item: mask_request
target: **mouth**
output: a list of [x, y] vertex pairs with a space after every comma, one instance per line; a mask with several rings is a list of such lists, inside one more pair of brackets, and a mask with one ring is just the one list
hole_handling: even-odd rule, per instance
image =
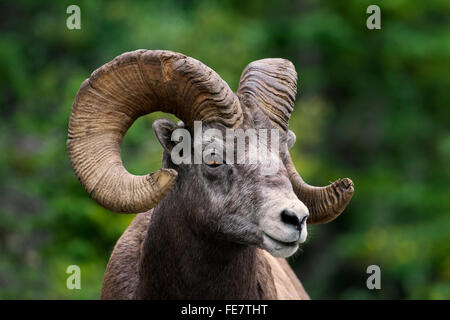
[[290, 242], [280, 240], [275, 238], [271, 236], [265, 232], [263, 232], [263, 237], [273, 243], [277, 247], [294, 247], [299, 245], [299, 240], [294, 241]]
[[299, 240], [291, 242], [284, 241], [274, 238], [267, 234], [268, 233], [263, 232], [263, 239], [262, 248], [269, 252], [272, 256], [280, 258], [286, 258], [290, 256], [296, 252], [299, 247]]

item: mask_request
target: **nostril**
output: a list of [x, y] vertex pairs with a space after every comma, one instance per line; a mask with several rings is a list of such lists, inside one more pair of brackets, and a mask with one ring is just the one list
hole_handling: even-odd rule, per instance
[[301, 228], [301, 223], [297, 216], [293, 211], [284, 209], [281, 213], [281, 219], [284, 223], [292, 225], [298, 229], [299, 231]]
[[301, 223], [302, 226], [305, 222], [306, 224], [306, 221], [308, 217], [308, 215], [306, 215], [302, 218]]

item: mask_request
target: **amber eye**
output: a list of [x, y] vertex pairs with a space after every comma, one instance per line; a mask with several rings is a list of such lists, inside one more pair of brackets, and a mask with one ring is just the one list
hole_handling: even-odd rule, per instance
[[210, 167], [215, 168], [220, 166], [223, 164], [223, 160], [222, 159], [218, 154], [214, 153], [213, 153], [208, 156], [207, 156], [204, 163]]
[[220, 166], [221, 164], [214, 162], [210, 162], [212, 163], [208, 163], [206, 164], [210, 167], [215, 167], [213, 168]]

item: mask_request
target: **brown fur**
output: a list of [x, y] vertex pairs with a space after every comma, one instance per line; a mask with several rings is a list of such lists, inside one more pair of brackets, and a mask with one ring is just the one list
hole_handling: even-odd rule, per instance
[[[254, 247], [249, 247], [242, 249], [248, 251], [243, 255], [243, 259], [235, 259], [239, 252], [234, 252], [230, 262], [229, 270], [232, 274], [227, 274], [222, 284], [211, 284], [207, 287], [212, 291], [199, 298], [236, 298], [259, 299], [309, 299], [308, 295], [285, 259], [274, 258], [265, 251]], [[101, 299], [131, 299], [138, 298], [140, 278], [139, 271], [139, 264], [142, 260], [141, 251], [147, 235], [147, 231], [152, 214], [152, 210], [144, 213], [138, 214], [116, 244], [106, 270], [101, 295]], [[193, 251], [185, 253], [194, 260], [198, 253]], [[167, 259], [179, 259], [169, 251], [166, 256]], [[233, 283], [232, 278], [239, 278], [240, 274], [246, 278]], [[162, 298], [182, 298], [176, 294]], [[197, 266], [208, 270], [209, 265]], [[172, 270], [161, 270], [169, 275]], [[193, 292], [192, 298], [198, 298]], [[232, 279], [226, 279], [229, 275]]]

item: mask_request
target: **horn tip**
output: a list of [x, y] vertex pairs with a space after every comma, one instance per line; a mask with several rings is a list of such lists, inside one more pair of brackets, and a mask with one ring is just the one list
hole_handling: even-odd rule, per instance
[[354, 184], [352, 180], [346, 177], [342, 179], [337, 180], [331, 184], [332, 188], [337, 191], [339, 196], [337, 202], [334, 203], [334, 205], [330, 206], [328, 212], [320, 214], [316, 214], [316, 219], [311, 219], [311, 224], [320, 224], [327, 223], [334, 220], [341, 215], [349, 203], [354, 193]]
[[149, 175], [149, 179], [153, 181], [157, 180], [155, 181], [158, 186], [159, 190], [164, 191], [161, 193], [165, 194], [174, 184], [178, 174], [174, 169], [165, 168], [161, 168], [161, 169], [154, 173]]
[[167, 177], [170, 178], [176, 178], [178, 174], [178, 172], [176, 170], [168, 168], [161, 168], [160, 171], [162, 175]]
[[337, 188], [338, 187], [343, 192], [345, 193], [352, 194], [354, 193], [354, 184], [352, 180], [346, 177], [347, 178], [340, 179], [335, 182]]

